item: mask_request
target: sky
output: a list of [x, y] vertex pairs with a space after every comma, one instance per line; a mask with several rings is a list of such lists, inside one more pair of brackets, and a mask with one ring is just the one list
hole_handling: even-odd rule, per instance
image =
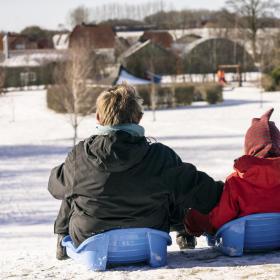
[[[69, 27], [67, 24], [67, 16], [71, 10], [81, 5], [90, 8], [98, 6], [103, 6], [104, 4], [115, 3], [142, 4], [140, 3], [151, 2], [151, 0], [44, 0], [0, 0], [0, 31], [10, 31], [19, 32], [27, 26], [33, 25], [37, 25], [43, 28], [52, 29], [57, 29], [59, 24], [63, 24], [64, 26]], [[189, 8], [195, 9], [200, 8], [204, 8], [212, 10], [218, 9], [224, 6], [225, 0], [163, 0], [164, 4], [169, 7], [171, 6], [176, 9]]]

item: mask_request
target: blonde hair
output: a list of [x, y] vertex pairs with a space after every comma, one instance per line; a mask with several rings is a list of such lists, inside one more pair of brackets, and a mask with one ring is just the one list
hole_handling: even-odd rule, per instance
[[133, 123], [138, 124], [143, 114], [142, 102], [143, 101], [136, 92], [134, 88], [126, 83], [112, 87], [102, 92], [97, 99], [96, 104], [96, 110], [99, 116], [99, 120], [101, 125], [109, 125], [111, 126], [121, 124], [129, 123]]

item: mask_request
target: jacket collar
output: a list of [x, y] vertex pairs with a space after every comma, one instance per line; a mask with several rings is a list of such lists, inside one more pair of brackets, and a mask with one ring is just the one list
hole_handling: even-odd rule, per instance
[[94, 132], [94, 135], [107, 135], [115, 132], [121, 130], [126, 132], [133, 136], [138, 136], [142, 137], [145, 135], [145, 131], [143, 127], [137, 124], [130, 123], [132, 124], [123, 124], [112, 126], [107, 126], [97, 125]]

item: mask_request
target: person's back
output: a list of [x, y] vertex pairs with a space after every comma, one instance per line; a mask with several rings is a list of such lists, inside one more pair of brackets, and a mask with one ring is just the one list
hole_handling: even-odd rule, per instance
[[270, 110], [259, 119], [253, 119], [252, 125], [247, 132], [245, 138], [245, 155], [236, 160], [234, 164], [235, 172], [227, 178], [220, 201], [214, 209], [207, 215], [203, 215], [195, 210], [190, 210], [185, 217], [184, 222], [188, 232], [198, 236], [205, 232], [212, 234], [224, 224], [236, 218], [252, 214], [259, 213], [280, 212], [280, 133], [274, 123], [268, 120], [274, 110]]
[[207, 213], [214, 207], [218, 200], [221, 192], [222, 186], [204, 173], [197, 171], [193, 165], [182, 162], [178, 155], [171, 148], [159, 143], [151, 143], [144, 135], [144, 128], [138, 124], [142, 116], [141, 101], [133, 88], [127, 85], [120, 85], [103, 92], [97, 99], [97, 112], [96, 117], [100, 124], [95, 130], [94, 135], [76, 145], [67, 157], [64, 163], [52, 170], [49, 182], [49, 191], [55, 198], [63, 200], [60, 211], [55, 223], [55, 233], [62, 235], [70, 234], [73, 241], [76, 246], [92, 235], [103, 232], [110, 229], [136, 227], [148, 227], [168, 232], [171, 225], [182, 222], [185, 208], [192, 207]]
[[[70, 223], [70, 234], [77, 246], [84, 240], [94, 234], [114, 228], [137, 227], [149, 227], [169, 232], [169, 215], [168, 200], [170, 199], [168, 190], [161, 182], [160, 175], [169, 168], [181, 165], [182, 163], [179, 157], [169, 148], [159, 143], [149, 144], [145, 137], [134, 136], [127, 132], [121, 130], [117, 131], [108, 131], [108, 135], [95, 135], [85, 141], [81, 141], [73, 150], [73, 161], [78, 163], [75, 168], [75, 173], [71, 177], [75, 184], [68, 195], [74, 196], [72, 203], [73, 214]], [[51, 193], [55, 193], [54, 189]]]

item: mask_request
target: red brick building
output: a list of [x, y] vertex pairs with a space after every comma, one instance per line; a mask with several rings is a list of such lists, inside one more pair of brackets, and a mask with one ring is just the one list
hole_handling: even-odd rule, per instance
[[84, 46], [89, 47], [91, 47], [95, 49], [114, 49], [115, 47], [116, 40], [115, 39], [115, 34], [111, 26], [107, 25], [91, 25], [84, 24], [80, 25], [77, 25], [73, 30], [70, 35], [69, 41], [70, 45], [70, 48], [75, 46], [77, 44], [78, 47]]

